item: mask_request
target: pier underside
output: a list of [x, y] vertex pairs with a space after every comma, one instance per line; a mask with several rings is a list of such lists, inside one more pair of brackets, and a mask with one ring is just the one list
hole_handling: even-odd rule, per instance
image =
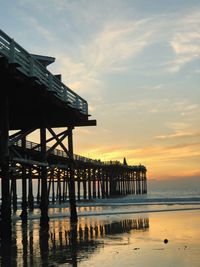
[[[46, 85], [42, 84], [40, 80], [33, 76], [31, 77], [24, 74], [20, 69], [20, 65], [15, 63], [10, 63], [6, 57], [0, 57], [0, 83], [1, 87], [0, 98], [0, 167], [1, 189], [1, 229], [8, 229], [11, 224], [11, 215], [12, 211], [11, 200], [11, 195], [17, 188], [13, 181], [21, 178], [22, 196], [22, 213], [21, 215], [22, 221], [27, 222], [27, 169], [37, 169], [40, 189], [41, 226], [48, 227], [48, 168], [49, 164], [59, 164], [49, 156], [57, 146], [61, 146], [66, 155], [65, 160], [60, 164], [68, 168], [69, 188], [69, 199], [70, 204], [72, 221], [76, 222], [77, 220], [75, 197], [74, 178], [73, 139], [73, 128], [81, 126], [96, 126], [96, 120], [88, 120], [89, 116], [87, 110], [87, 103], [69, 89], [63, 88], [65, 94], [65, 98], [60, 97], [58, 90], [51, 90], [52, 85], [52, 81]], [[37, 129], [40, 131], [39, 138], [40, 141], [36, 148], [27, 150], [27, 144], [26, 139], [29, 134]], [[64, 129], [62, 133], [56, 134], [53, 129], [57, 127]], [[47, 143], [51, 141], [54, 143], [47, 152]], [[48, 141], [47, 136], [47, 128], [52, 137]], [[62, 90], [62, 84], [55, 80], [54, 87], [57, 82], [60, 86], [60, 90]], [[50, 79], [55, 79], [52, 75], [48, 73]], [[21, 151], [16, 145], [20, 143]], [[17, 172], [20, 163], [21, 170]], [[18, 177], [13, 173], [19, 173]], [[12, 207], [16, 207], [15, 202]]]
[[54, 128], [56, 127], [77, 126], [96, 126], [96, 120], [88, 120], [89, 115], [83, 114], [79, 109], [71, 107], [63, 101], [57, 97], [55, 97], [56, 92], [45, 86], [37, 82], [37, 78], [32, 77], [28, 77], [21, 72], [20, 72], [18, 64], [9, 64], [5, 57], [0, 57], [0, 72], [1, 98], [8, 97], [9, 99], [9, 130], [14, 130], [35, 128], [39, 128], [42, 126]]

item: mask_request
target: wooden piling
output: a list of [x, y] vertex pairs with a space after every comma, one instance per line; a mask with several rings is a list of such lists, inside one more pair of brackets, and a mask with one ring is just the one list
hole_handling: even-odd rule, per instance
[[[40, 205], [41, 213], [40, 221], [40, 225], [42, 228], [46, 228], [49, 226], [48, 221], [49, 223], [48, 210], [48, 200], [47, 181], [47, 170], [46, 166], [41, 166], [41, 201]], [[40, 136], [41, 154], [41, 161], [45, 163], [46, 161], [46, 129], [43, 125], [40, 129]]]
[[32, 169], [33, 168], [29, 167], [28, 172], [28, 205], [30, 210], [33, 211], [34, 207], [34, 200], [33, 191], [32, 176]]
[[71, 158], [70, 159], [70, 171], [69, 190], [69, 194], [70, 212], [70, 219], [71, 223], [77, 223], [78, 220], [76, 206], [75, 188], [74, 177], [74, 167], [73, 150], [73, 131], [72, 133], [73, 128], [71, 127], [69, 127], [68, 130], [69, 131], [68, 136], [68, 148], [69, 154]]
[[13, 163], [11, 166], [11, 168], [12, 168], [10, 173], [11, 183], [11, 191], [12, 197], [13, 211], [16, 212], [17, 210], [17, 188], [16, 179], [16, 175], [14, 174], [15, 170], [15, 167]]
[[1, 221], [0, 234], [9, 234], [11, 231], [11, 199], [10, 192], [9, 171], [9, 104], [8, 97], [6, 96], [1, 96], [0, 101], [0, 156], [1, 178], [1, 190], [2, 194], [1, 215]]
[[[27, 185], [26, 168], [25, 164], [22, 163], [22, 211], [20, 217], [21, 215], [22, 223], [27, 223]], [[26, 139], [24, 136], [22, 139], [22, 143], [23, 155], [25, 159], [26, 157], [26, 151], [25, 153], [26, 147]]]

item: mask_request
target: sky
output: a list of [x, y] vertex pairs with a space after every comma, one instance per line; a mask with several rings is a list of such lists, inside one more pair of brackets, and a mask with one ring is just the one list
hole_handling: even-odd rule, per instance
[[[63, 82], [82, 97], [89, 102], [90, 119], [97, 119], [97, 126], [76, 128], [74, 132], [74, 152], [83, 156], [104, 160], [118, 160], [122, 162], [125, 156], [129, 165], [144, 164], [147, 168], [148, 179], [191, 179], [200, 177], [200, 8], [200, 1], [193, 0], [59, 0], [0, 0], [0, 21], [1, 29], [31, 53], [56, 57], [56, 62], [49, 66], [49, 70], [54, 74], [61, 73]], [[37, 140], [37, 133], [32, 138]]]

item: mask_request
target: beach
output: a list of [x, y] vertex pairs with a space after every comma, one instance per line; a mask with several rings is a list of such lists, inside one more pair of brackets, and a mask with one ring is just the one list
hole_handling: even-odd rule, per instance
[[181, 182], [176, 189], [173, 182], [168, 189], [165, 183], [163, 187], [158, 182], [153, 186], [149, 181], [149, 193], [145, 195], [129, 195], [122, 197], [77, 201], [78, 224], [70, 225], [69, 201], [61, 204], [49, 202], [49, 229], [44, 230], [40, 228], [40, 210], [36, 202], [34, 211], [28, 211], [28, 223], [23, 225], [20, 217], [21, 211], [20, 198], [17, 212], [12, 214], [12, 235], [11, 239], [6, 238], [1, 239], [0, 258], [0, 266], [5, 267], [11, 266], [16, 267], [27, 266], [33, 267], [48, 266], [55, 267], [60, 266], [101, 267], [119, 267], [132, 266], [141, 267], [145, 266], [152, 267], [200, 267], [200, 242], [199, 238], [200, 234], [200, 208], [199, 185], [185, 188]]
[[[82, 267], [93, 266], [145, 266], [154, 267], [158, 266], [167, 267], [171, 266], [182, 267], [190, 266], [195, 267], [200, 266], [200, 242], [199, 238], [200, 234], [200, 210], [184, 210], [182, 206], [179, 210], [169, 211], [158, 211], [135, 213], [127, 213], [111, 214], [111, 212], [103, 215], [99, 214], [92, 216], [81, 216], [76, 226], [70, 226], [68, 217], [50, 218], [49, 230], [45, 231], [40, 230], [38, 218], [29, 220], [27, 225], [22, 226], [20, 219], [13, 222], [13, 233], [11, 242], [5, 241], [1, 242], [0, 262], [0, 266], [78, 266]], [[194, 209], [200, 208], [195, 205]]]
[[[85, 261], [81, 262], [79, 266], [134, 266], [147, 266], [152, 267], [161, 266], [165, 267], [174, 266], [178, 267], [195, 266], [200, 266], [200, 259], [199, 255], [200, 251], [200, 244], [199, 237], [200, 231], [199, 227], [200, 223], [200, 211], [175, 211], [173, 212], [143, 214], [142, 218], [148, 219], [150, 227], [142, 229], [128, 231], [122, 234], [110, 235], [104, 238], [104, 245], [99, 252], [92, 255], [91, 258]], [[135, 217], [131, 216], [132, 220]]]

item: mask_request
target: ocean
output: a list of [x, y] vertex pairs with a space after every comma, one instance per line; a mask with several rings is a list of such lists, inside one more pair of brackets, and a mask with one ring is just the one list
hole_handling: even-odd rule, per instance
[[[139, 195], [129, 195], [118, 197], [99, 199], [85, 200], [77, 201], [77, 211], [79, 217], [87, 216], [104, 216], [124, 214], [133, 214], [151, 212], [183, 210], [189, 210], [200, 209], [200, 184], [198, 179], [192, 182], [187, 180], [182, 181], [178, 180], [169, 181], [165, 180], [161, 181], [151, 180], [148, 183], [148, 193]], [[52, 204], [50, 200], [49, 207], [49, 218], [69, 218], [70, 214], [68, 201], [60, 204], [57, 202]], [[36, 202], [35, 203], [35, 208], [33, 212], [29, 212], [28, 215], [29, 219], [39, 219], [40, 215], [40, 211]], [[21, 197], [19, 192], [18, 197], [18, 211], [13, 214], [13, 220], [20, 220], [21, 208]], [[35, 196], [36, 194], [36, 187], [35, 189]]]

